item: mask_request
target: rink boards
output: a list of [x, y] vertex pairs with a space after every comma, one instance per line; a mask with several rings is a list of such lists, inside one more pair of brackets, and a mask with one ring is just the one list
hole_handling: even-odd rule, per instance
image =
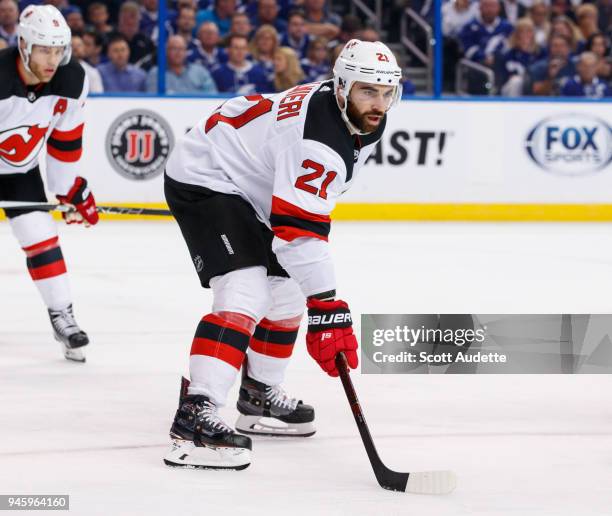
[[[444, 101], [412, 100], [403, 102], [390, 113], [384, 137], [352, 188], [337, 206], [333, 218], [347, 220], [520, 220], [612, 221], [612, 102]], [[88, 100], [84, 136], [83, 173], [89, 180], [99, 203], [164, 206], [163, 185], [163, 166], [175, 140], [220, 105], [224, 99], [95, 97]]]

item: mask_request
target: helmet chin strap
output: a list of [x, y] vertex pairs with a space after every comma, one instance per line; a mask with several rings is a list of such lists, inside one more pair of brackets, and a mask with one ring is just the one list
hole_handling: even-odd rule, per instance
[[344, 107], [342, 107], [340, 102], [339, 93], [335, 94], [337, 105], [341, 112], [341, 116], [348, 128], [350, 133], [353, 134], [364, 135], [369, 133], [362, 131], [351, 122], [348, 116], [347, 110], [348, 108], [348, 97], [343, 97], [344, 101]]
[[28, 46], [26, 42], [26, 49], [22, 49], [21, 44], [21, 40], [19, 37], [18, 44], [18, 50], [21, 57], [22, 62], [25, 69], [28, 73], [33, 73], [29, 66], [29, 60], [31, 51], [31, 47], [29, 51], [28, 52], [27, 46]]

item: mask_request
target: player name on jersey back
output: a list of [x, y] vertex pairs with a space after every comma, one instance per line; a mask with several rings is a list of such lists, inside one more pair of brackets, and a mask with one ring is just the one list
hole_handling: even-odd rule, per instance
[[278, 110], [276, 120], [280, 121], [290, 117], [299, 116], [302, 106], [304, 98], [316, 87], [320, 84], [318, 83], [309, 83], [311, 84], [299, 85], [289, 90], [286, 95], [281, 99]]

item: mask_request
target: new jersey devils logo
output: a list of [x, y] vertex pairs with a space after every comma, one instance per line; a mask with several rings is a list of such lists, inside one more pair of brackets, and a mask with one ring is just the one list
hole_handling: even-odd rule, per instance
[[21, 167], [29, 163], [37, 157], [45, 141], [45, 137], [48, 127], [41, 127], [37, 124], [32, 126], [22, 126], [10, 129], [0, 132], [0, 159], [9, 165], [16, 167]]

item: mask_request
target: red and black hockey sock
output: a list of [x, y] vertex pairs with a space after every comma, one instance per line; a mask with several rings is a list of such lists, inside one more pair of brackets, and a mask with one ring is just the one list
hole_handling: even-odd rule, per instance
[[264, 318], [259, 322], [251, 339], [249, 345], [252, 350], [265, 356], [277, 358], [289, 358], [292, 354], [297, 337], [299, 325], [289, 327], [277, 324], [273, 321]]
[[246, 329], [228, 321], [214, 314], [207, 314], [200, 322], [197, 328], [193, 341], [191, 349], [191, 356], [199, 355], [217, 358], [239, 370], [243, 362], [246, 350], [249, 344], [250, 334]]
[[23, 249], [27, 257], [26, 262], [31, 278], [35, 281], [51, 278], [64, 274], [67, 272], [61, 249], [58, 242], [58, 236], [52, 238], [24, 248]]

